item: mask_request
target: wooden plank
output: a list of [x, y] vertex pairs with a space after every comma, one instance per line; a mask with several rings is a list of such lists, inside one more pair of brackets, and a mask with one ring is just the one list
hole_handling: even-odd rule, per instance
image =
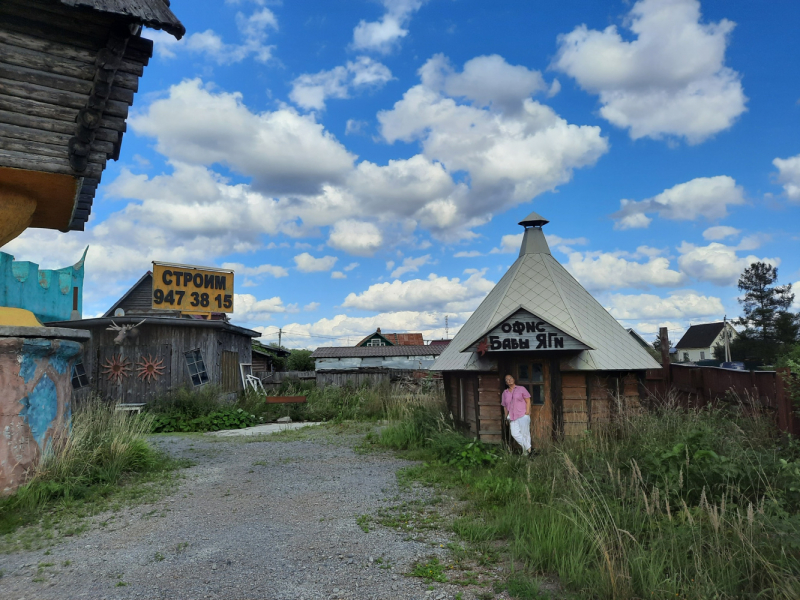
[[560, 359], [553, 357], [550, 363], [550, 388], [553, 416], [553, 428], [555, 436], [558, 438], [564, 434], [563, 424], [564, 418], [564, 412], [561, 375], [560, 368]]
[[[0, 111], [15, 113], [24, 113], [28, 116], [32, 116], [71, 123], [73, 132], [75, 127], [75, 120], [78, 113], [78, 109], [62, 107], [26, 99], [0, 94]], [[121, 131], [125, 131], [125, 120], [120, 118], [109, 116], [104, 114], [101, 120], [101, 127]]]
[[53, 157], [38, 157], [7, 150], [2, 150], [0, 153], [0, 166], [29, 170], [63, 174], [75, 176], [94, 177], [100, 177], [104, 168], [104, 164], [89, 163], [86, 170], [78, 175], [71, 167], [68, 159], [60, 159]]
[[480, 440], [485, 443], [490, 444], [498, 445], [502, 443], [502, 436], [494, 434], [480, 434]]
[[562, 373], [562, 386], [565, 388], [571, 388], [576, 387], [581, 388], [585, 388], [586, 384], [586, 377], [584, 374], [568, 373]]
[[[53, 105], [79, 109], [86, 107], [88, 100], [88, 95], [54, 89], [30, 83], [6, 80], [2, 83], [3, 93], [8, 95]], [[105, 104], [104, 113], [116, 117], [126, 118], [130, 106], [126, 103], [108, 99]]]
[[63, 57], [48, 55], [41, 52], [32, 51], [2, 43], [0, 43], [0, 62], [43, 71], [91, 81], [94, 77], [97, 69], [94, 64], [88, 64]]
[[[62, 146], [2, 137], [0, 134], [0, 149], [13, 151], [23, 153], [29, 153], [36, 156], [60, 158], [69, 156], [67, 146]], [[100, 163], [106, 160], [106, 153], [94, 152], [89, 152], [89, 162]]]
[[268, 404], [274, 404], [297, 403], [306, 403], [308, 397], [304, 396], [266, 396], [265, 402]]
[[[40, 131], [66, 134], [71, 137], [75, 132], [75, 123], [66, 121], [51, 119], [44, 117], [32, 116], [27, 114], [3, 110], [0, 109], [0, 124], [8, 124]], [[115, 145], [119, 138], [119, 132], [109, 128], [101, 127], [96, 132], [96, 140], [101, 140], [110, 142]]]
[[578, 437], [584, 435], [588, 428], [585, 423], [578, 423], [564, 422], [564, 435], [567, 437]]
[[562, 392], [565, 400], [569, 399], [574, 400], [586, 400], [586, 388], [564, 388]]
[[[13, 139], [25, 140], [58, 146], [66, 147], [69, 141], [72, 136], [66, 133], [60, 133], [43, 131], [31, 128], [17, 126], [0, 123], [0, 136]], [[91, 146], [94, 150], [108, 154], [114, 151], [115, 147], [111, 142], [101, 141], [96, 139]], [[89, 189], [85, 184], [83, 190]], [[92, 189], [96, 189], [96, 184]]]

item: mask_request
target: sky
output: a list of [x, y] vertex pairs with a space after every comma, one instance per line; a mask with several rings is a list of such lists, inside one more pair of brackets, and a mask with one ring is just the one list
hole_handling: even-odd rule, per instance
[[621, 322], [651, 340], [660, 326], [667, 326], [674, 343], [690, 324], [740, 316], [736, 280], [749, 263], [759, 260], [778, 266], [779, 282], [800, 286], [800, 81], [795, 72], [800, 53], [800, 3], [793, 1], [599, 0], [297, 0], [172, 0], [171, 8], [188, 29], [181, 42], [158, 30], [143, 31], [156, 45], [134, 101], [118, 162], [109, 161], [85, 233], [28, 229], [2, 250], [50, 269], [75, 263], [88, 244], [83, 317], [100, 316], [157, 261], [230, 268], [235, 270], [234, 323], [261, 331], [264, 343], [276, 343], [279, 327], [286, 347], [349, 345], [379, 327], [385, 332], [422, 332], [426, 340], [452, 337], [517, 257], [522, 229], [517, 223], [534, 209], [551, 222], [544, 229], [554, 256]]

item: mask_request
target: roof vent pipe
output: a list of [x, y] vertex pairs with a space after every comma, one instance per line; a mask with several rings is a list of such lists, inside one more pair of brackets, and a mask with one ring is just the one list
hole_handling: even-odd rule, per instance
[[550, 222], [536, 212], [532, 212], [526, 218], [519, 222], [525, 229], [519, 256], [527, 254], [551, 254], [550, 250], [541, 227]]

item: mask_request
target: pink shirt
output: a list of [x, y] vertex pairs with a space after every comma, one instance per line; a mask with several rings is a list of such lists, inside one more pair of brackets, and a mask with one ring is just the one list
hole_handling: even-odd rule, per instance
[[525, 415], [526, 411], [526, 399], [530, 398], [530, 394], [526, 388], [518, 385], [512, 390], [506, 389], [502, 394], [502, 406], [506, 408], [512, 421], [516, 420]]

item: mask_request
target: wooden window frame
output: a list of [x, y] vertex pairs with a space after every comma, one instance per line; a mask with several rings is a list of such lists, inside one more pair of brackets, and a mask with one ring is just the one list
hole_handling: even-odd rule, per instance
[[[545, 365], [545, 361], [541, 359], [526, 359], [524, 360], [516, 360], [514, 366], [514, 375], [516, 385], [526, 388], [531, 395], [531, 406], [544, 406], [546, 402], [545, 377], [546, 370]], [[520, 367], [524, 366], [529, 369], [533, 365], [538, 365], [541, 376], [540, 381], [534, 381], [530, 376], [526, 377], [522, 377], [520, 373]], [[538, 396], [540, 401], [533, 401], [537, 394], [534, 394], [534, 387], [538, 388], [539, 392]]]
[[[90, 385], [89, 379], [84, 366], [83, 361], [80, 357], [71, 368], [71, 380], [72, 388], [75, 390], [81, 389]], [[78, 373], [79, 367], [82, 372]], [[77, 380], [78, 385], [75, 384]]]
[[[200, 387], [209, 383], [210, 379], [207, 370], [202, 352], [198, 347], [184, 352], [184, 356], [190, 378], [194, 387]], [[191, 366], [195, 366], [196, 370], [195, 374], [192, 373]], [[194, 360], [190, 362], [190, 354]], [[203, 369], [197, 368], [198, 363]], [[200, 360], [195, 359], [195, 352], [196, 356]], [[194, 381], [197, 376], [198, 382]], [[205, 377], [205, 381], [203, 381], [203, 377]]]

